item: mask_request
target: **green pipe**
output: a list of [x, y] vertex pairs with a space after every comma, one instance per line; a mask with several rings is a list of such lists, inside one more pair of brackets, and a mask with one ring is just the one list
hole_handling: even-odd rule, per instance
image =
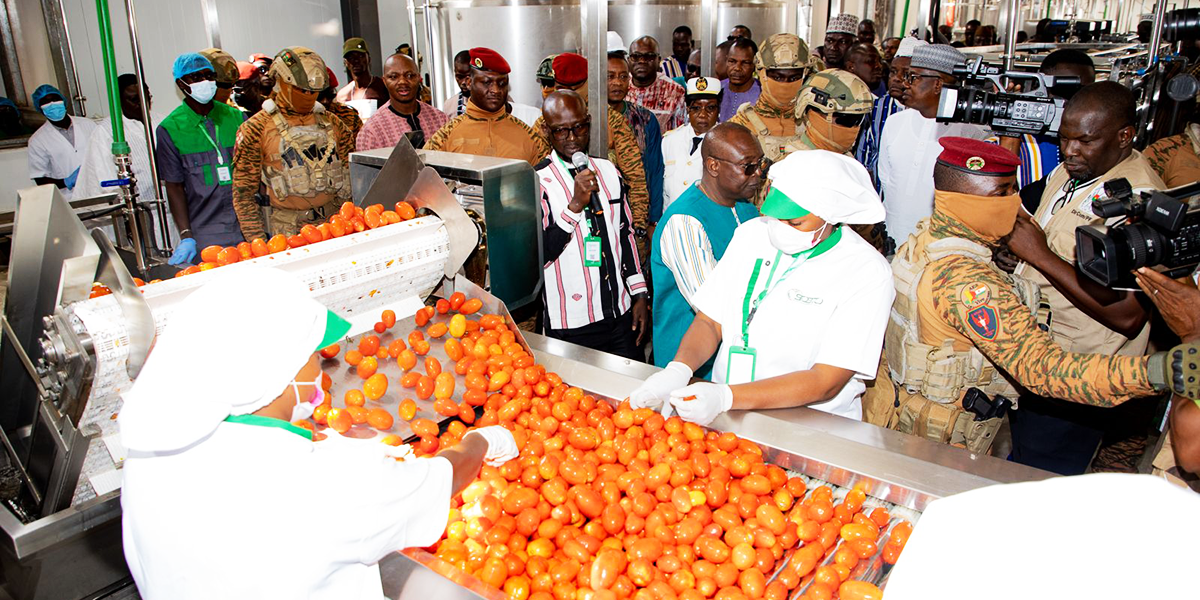
[[909, 10], [909, 6], [910, 0], [905, 0], [902, 22], [901, 20], [901, 30], [899, 33], [900, 37], [905, 37], [907, 33], [907, 19]]
[[107, 0], [96, 0], [98, 22], [100, 33], [100, 43], [104, 68], [109, 108], [110, 120], [112, 127], [113, 135], [112, 154], [117, 155], [126, 155], [130, 154], [130, 148], [125, 139], [117, 78], [116, 64], [111, 25], [111, 19]]
[[1051, 7], [1052, 3], [1051, 0], [1046, 0], [1046, 11], [1045, 18], [1050, 18], [1051, 12]]

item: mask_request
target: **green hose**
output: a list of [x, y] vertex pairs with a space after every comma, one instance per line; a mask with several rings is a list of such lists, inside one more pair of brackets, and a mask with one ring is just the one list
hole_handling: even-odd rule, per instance
[[901, 25], [900, 37], [905, 37], [907, 32], [907, 19], [909, 7], [910, 0], [905, 0], [905, 3]]
[[113, 135], [112, 154], [117, 155], [126, 155], [130, 154], [130, 148], [125, 139], [117, 78], [115, 55], [111, 25], [111, 19], [107, 0], [96, 0], [98, 21], [100, 33], [100, 43], [104, 68], [109, 108], [110, 119]]

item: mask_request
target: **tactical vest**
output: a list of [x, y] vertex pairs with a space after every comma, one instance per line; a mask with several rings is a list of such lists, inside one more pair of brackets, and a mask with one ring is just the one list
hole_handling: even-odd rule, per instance
[[753, 105], [746, 103], [739, 109], [738, 114], [742, 114], [748, 121], [763, 150], [765, 157], [773, 162], [777, 162], [794, 149], [787, 148], [788, 144], [800, 140], [804, 132], [804, 127], [797, 121], [795, 134], [788, 136], [782, 136], [772, 135], [769, 128], [765, 122], [753, 109]]
[[[929, 242], [920, 253], [916, 251], [914, 235], [898, 252], [892, 263], [896, 296], [885, 336], [884, 349], [892, 379], [911, 393], [919, 394], [935, 402], [946, 404], [957, 402], [967, 388], [975, 387], [993, 397], [998, 394], [1016, 402], [1016, 390], [987, 358], [973, 346], [968, 351], [955, 351], [953, 340], [947, 338], [938, 346], [922, 343], [919, 326], [917, 289], [927, 266], [939, 260], [954, 255], [963, 256], [982, 263], [994, 270], [990, 248], [962, 238], [945, 238]], [[1035, 284], [1018, 277], [1012, 277], [1014, 290], [1032, 314], [1036, 314], [1040, 295]], [[918, 224], [918, 236], [928, 227], [928, 219]]]
[[[333, 119], [318, 102], [314, 107], [315, 125], [293, 125], [286, 120], [272, 99], [263, 103], [263, 110], [269, 114], [282, 140], [280, 151], [280, 166], [275, 166], [272, 161], [264, 161], [262, 180], [270, 189], [275, 200], [281, 203], [290, 198], [309, 200], [308, 207], [313, 208], [326, 205], [331, 201], [348, 195], [349, 180], [346, 167], [338, 155]], [[263, 148], [264, 154], [270, 150]]]

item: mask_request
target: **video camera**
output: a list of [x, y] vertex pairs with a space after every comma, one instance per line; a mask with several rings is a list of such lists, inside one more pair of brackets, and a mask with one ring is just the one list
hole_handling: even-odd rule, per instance
[[1117, 179], [1104, 184], [1106, 197], [1093, 200], [1092, 211], [1101, 218], [1126, 217], [1126, 221], [1112, 226], [1081, 226], [1076, 229], [1077, 266], [1086, 275], [1100, 284], [1114, 288], [1136, 289], [1132, 271], [1140, 267], [1163, 267], [1162, 272], [1171, 278], [1189, 274], [1200, 262], [1200, 204], [1187, 202], [1189, 198], [1200, 195], [1200, 181], [1168, 190], [1134, 193], [1126, 179]]
[[[1080, 85], [1079, 77], [1051, 76], [1034, 72], [1005, 71], [1003, 67], [986, 63], [979, 56], [968, 62], [966, 66], [954, 68], [954, 75], [962, 82], [960, 87], [943, 87], [936, 116], [937, 122], [953, 122], [985, 125], [1000, 135], [1017, 136], [1021, 134], [1058, 134], [1065, 99], [1050, 95], [1050, 87]], [[1010, 82], [1021, 91], [1015, 92], [1002, 92], [997, 90], [1006, 90]]]

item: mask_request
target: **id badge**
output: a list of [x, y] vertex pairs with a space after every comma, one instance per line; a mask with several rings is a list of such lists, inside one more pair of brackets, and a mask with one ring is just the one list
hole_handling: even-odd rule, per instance
[[749, 347], [734, 346], [730, 347], [727, 359], [727, 372], [725, 384], [730, 385], [753, 382], [755, 378], [756, 362], [756, 349]]
[[586, 267], [601, 267], [601, 238], [597, 236], [586, 236], [584, 242], [584, 262]]
[[218, 184], [222, 185], [226, 185], [232, 182], [230, 167], [226, 165], [217, 165], [216, 169]]

